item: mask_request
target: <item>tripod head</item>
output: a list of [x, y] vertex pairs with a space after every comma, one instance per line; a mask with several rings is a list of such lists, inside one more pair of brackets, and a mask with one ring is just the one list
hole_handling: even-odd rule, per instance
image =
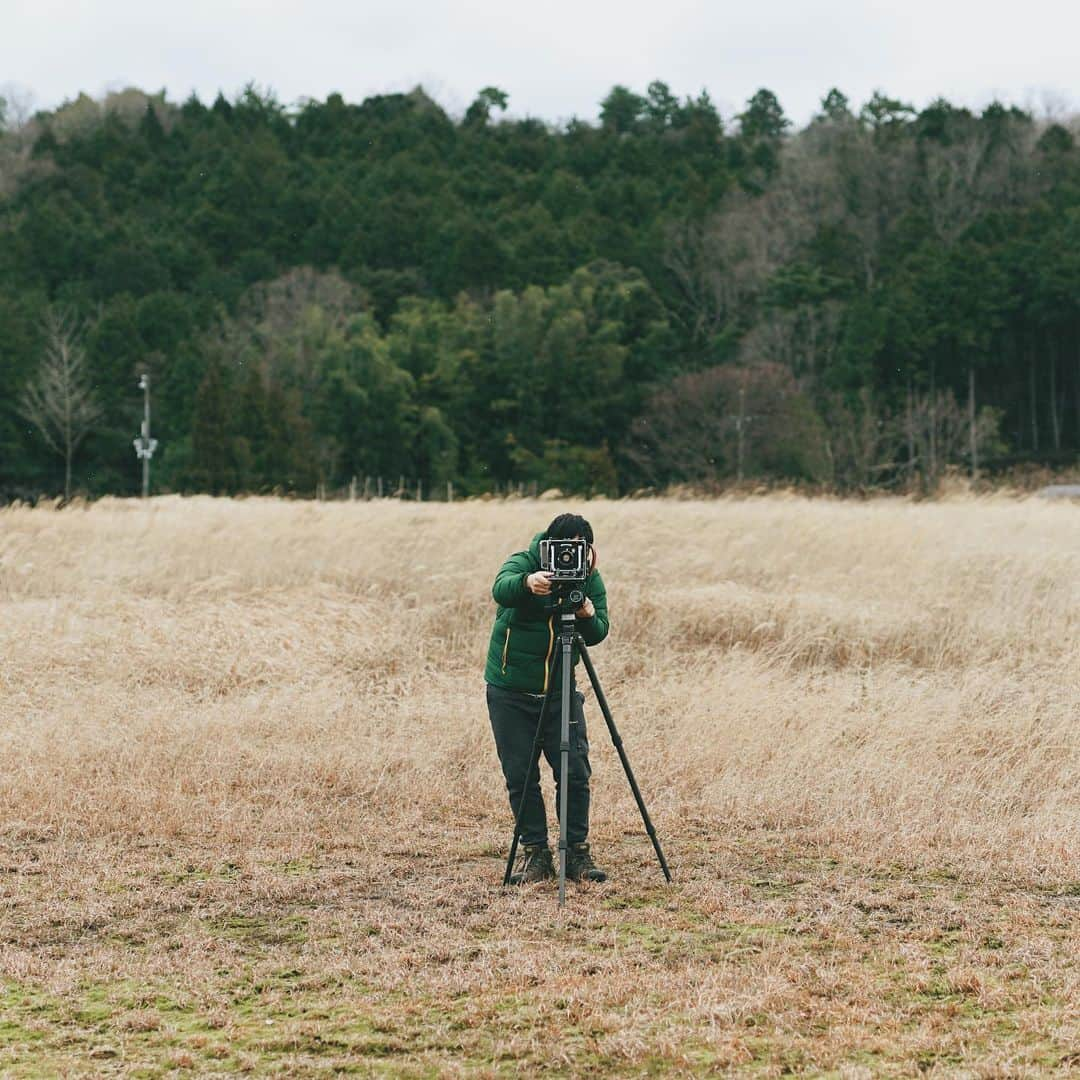
[[556, 580], [552, 582], [552, 589], [549, 599], [549, 607], [552, 615], [556, 618], [568, 629], [573, 629], [575, 625], [576, 613], [585, 601], [585, 592], [581, 582], [560, 581]]
[[569, 607], [576, 611], [585, 601], [585, 592], [581, 582], [564, 582], [554, 581], [552, 585], [552, 593], [557, 607]]

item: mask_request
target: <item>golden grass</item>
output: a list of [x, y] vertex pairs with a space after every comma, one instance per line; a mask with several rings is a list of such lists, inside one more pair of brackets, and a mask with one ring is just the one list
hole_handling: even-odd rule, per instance
[[590, 503], [611, 600], [613, 635], [593, 654], [677, 881], [665, 889], [595, 704], [589, 711], [594, 757], [594, 850], [615, 879], [603, 888], [574, 888], [561, 916], [548, 889], [505, 892], [498, 885], [511, 823], [482, 699], [493, 570], [559, 509], [550, 503], [324, 504], [172, 498], [0, 513], [0, 1060], [14, 1075], [266, 1071], [311, 1075], [347, 1068], [378, 1075], [755, 1071], [1036, 1074], [1080, 1063], [1080, 898], [1080, 507], [1006, 498], [855, 503], [776, 498]]

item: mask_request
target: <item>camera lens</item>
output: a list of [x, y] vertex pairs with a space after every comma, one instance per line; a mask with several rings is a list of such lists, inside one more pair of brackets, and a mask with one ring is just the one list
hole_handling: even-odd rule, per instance
[[565, 550], [560, 553], [560, 561], [564, 564], [568, 565], [572, 563], [573, 559], [572, 551], [568, 550]]

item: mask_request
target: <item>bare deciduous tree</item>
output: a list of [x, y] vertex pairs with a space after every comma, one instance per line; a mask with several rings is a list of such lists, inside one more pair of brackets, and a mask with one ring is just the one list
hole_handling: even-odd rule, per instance
[[839, 301], [828, 300], [815, 304], [805, 303], [791, 309], [769, 309], [765, 318], [748, 331], [739, 344], [737, 359], [740, 364], [750, 366], [760, 363], [774, 363], [787, 367], [797, 379], [817, 378], [833, 361], [839, 346], [842, 328], [843, 306]]
[[1039, 134], [1038, 128], [1025, 117], [1003, 114], [999, 122], [991, 128], [985, 119], [980, 124], [961, 112], [946, 120], [947, 138], [928, 140], [922, 148], [925, 192], [930, 219], [936, 233], [946, 246], [951, 245], [988, 210], [1027, 205], [1045, 191], [1048, 181], [1033, 165], [1035, 144]]
[[635, 420], [624, 454], [648, 484], [682, 482], [712, 486], [733, 479], [739, 481], [761, 475], [814, 480], [827, 479], [825, 432], [812, 406], [787, 368], [777, 363], [759, 362], [752, 366], [722, 365], [681, 376], [652, 394], [640, 416]]
[[897, 470], [901, 446], [901, 432], [889, 414], [873, 396], [869, 388], [863, 388], [854, 399], [838, 393], [827, 394], [823, 399], [821, 409], [827, 432], [826, 446], [832, 482], [840, 488], [867, 490], [880, 485], [882, 481]]
[[37, 124], [33, 121], [34, 97], [28, 90], [12, 83], [0, 84], [0, 199], [12, 195], [25, 177], [32, 175], [44, 175], [55, 169], [55, 164], [44, 157], [34, 158], [32, 154], [34, 142], [39, 132]]
[[[754, 306], [773, 275], [793, 258], [822, 229], [836, 229], [855, 238], [866, 290], [875, 285], [885, 236], [892, 221], [905, 210], [915, 168], [915, 150], [912, 140], [880, 139], [853, 118], [819, 122], [783, 144], [780, 171], [765, 193], [753, 197], [740, 190], [730, 191], [716, 212], [703, 222], [689, 221], [669, 230], [665, 263], [682, 293], [689, 324], [697, 337], [706, 339], [724, 326], [755, 315]], [[764, 321], [776, 318], [770, 311]]]
[[6, 82], [0, 88], [0, 130], [15, 133], [19, 132], [29, 123], [34, 111], [34, 95], [29, 89], [12, 82]]
[[905, 421], [905, 435], [914, 452], [911, 468], [918, 470], [925, 490], [932, 491], [936, 489], [947, 467], [968, 462], [974, 468], [977, 457], [997, 449], [1000, 413], [986, 406], [974, 413], [974, 400], [969, 400], [968, 411], [959, 405], [952, 392], [935, 391], [922, 394], [910, 394]]
[[907, 209], [908, 194], [916, 169], [916, 150], [913, 140], [894, 137], [848, 116], [815, 122], [792, 141], [783, 166], [788, 183], [796, 190], [796, 201], [804, 215], [810, 213], [819, 224], [841, 228], [855, 238], [865, 286], [868, 291], [876, 285], [885, 238], [894, 221]]
[[320, 343], [341, 332], [350, 319], [364, 308], [362, 293], [334, 271], [322, 273], [310, 267], [298, 267], [275, 279], [254, 285], [241, 300], [237, 318], [227, 325], [224, 344], [233, 358], [255, 363], [268, 377], [297, 382], [311, 390], [321, 376], [315, 365]]
[[70, 498], [72, 460], [79, 446], [101, 417], [101, 410], [95, 398], [87, 369], [85, 349], [82, 344], [82, 328], [76, 316], [69, 310], [51, 310], [45, 317], [45, 350], [37, 375], [23, 390], [18, 403], [19, 412], [37, 427], [48, 446], [65, 460], [65, 498]]
[[790, 211], [790, 192], [784, 187], [754, 198], [738, 190], [727, 194], [719, 211], [702, 224], [688, 222], [669, 234], [666, 262], [684, 296], [696, 334], [705, 338], [744, 315], [774, 272], [786, 263], [809, 234], [805, 218], [795, 218]]

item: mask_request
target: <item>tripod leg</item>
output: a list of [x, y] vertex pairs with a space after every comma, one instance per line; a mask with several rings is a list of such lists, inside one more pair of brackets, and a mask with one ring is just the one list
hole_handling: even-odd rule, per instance
[[[568, 780], [569, 732], [573, 687], [573, 633], [565, 630], [562, 635], [562, 661], [560, 748], [560, 778], [558, 902], [561, 909], [565, 902], [567, 855]], [[571, 613], [569, 619], [572, 625], [574, 617]]]
[[514, 833], [506, 865], [503, 884], [507, 887], [511, 882], [512, 871], [519, 843], [521, 822], [530, 781], [538, 768], [542, 747], [544, 726], [553, 689], [555, 668], [560, 661], [560, 656], [556, 653], [548, 678], [548, 686], [542, 703], [530, 759], [530, 765], [526, 775], [521, 796], [515, 816]]
[[666, 880], [671, 883], [672, 877], [654, 827], [647, 810], [623, 746], [623, 741], [617, 730], [612, 715], [586, 647], [579, 634], [577, 641], [580, 653], [615, 747], [625, 772], [644, 824], [646, 831], [650, 838]]

